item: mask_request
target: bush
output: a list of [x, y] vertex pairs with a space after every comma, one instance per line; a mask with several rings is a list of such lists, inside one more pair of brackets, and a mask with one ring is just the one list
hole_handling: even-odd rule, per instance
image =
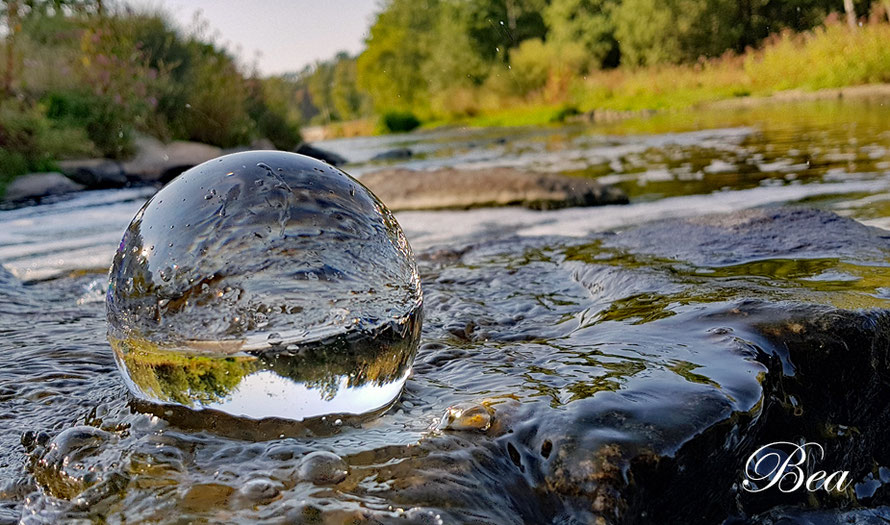
[[17, 176], [28, 172], [53, 170], [55, 166], [54, 160], [62, 158], [93, 153], [93, 147], [83, 130], [67, 127], [56, 126], [35, 106], [15, 100], [8, 100], [0, 103], [0, 191], [10, 181]]
[[526, 94], [544, 87], [548, 79], [549, 72], [554, 59], [553, 49], [549, 47], [539, 39], [531, 39], [522, 42], [516, 50], [512, 51], [510, 55], [511, 75], [515, 92], [519, 94]]
[[299, 127], [298, 117], [288, 107], [288, 96], [287, 87], [280, 78], [264, 79], [252, 78], [248, 80], [249, 92], [247, 113], [256, 125], [255, 131], [258, 136], [269, 139], [279, 150], [292, 150], [302, 142]]
[[109, 97], [86, 92], [70, 91], [49, 93], [41, 101], [46, 108], [46, 115], [59, 128], [79, 128], [85, 131], [87, 136], [101, 155], [112, 158], [123, 158], [132, 152], [132, 124], [124, 108]]
[[551, 123], [560, 123], [565, 122], [568, 118], [579, 115], [581, 113], [576, 107], [572, 106], [563, 106], [558, 109], [551, 118]]
[[391, 132], [408, 132], [413, 130], [420, 126], [420, 121], [413, 113], [405, 111], [390, 111], [382, 114], [381, 121], [384, 131]]

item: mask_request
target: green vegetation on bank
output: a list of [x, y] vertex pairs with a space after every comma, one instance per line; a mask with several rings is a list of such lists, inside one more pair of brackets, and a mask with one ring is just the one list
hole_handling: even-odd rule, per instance
[[[138, 12], [110, 0], [1, 0], [0, 19], [6, 31], [0, 54], [0, 188], [19, 173], [52, 169], [58, 159], [87, 156], [123, 158], [132, 152], [132, 138], [140, 133], [166, 140], [194, 140], [227, 148], [267, 137], [279, 148], [292, 149], [300, 140], [299, 125], [324, 125], [345, 134], [407, 131], [422, 124], [465, 123], [477, 125], [531, 125], [562, 121], [578, 113], [682, 108], [720, 99], [766, 95], [786, 89], [810, 90], [890, 81], [890, 0], [780, 0], [385, 0], [370, 30], [365, 49], [357, 58], [342, 53], [292, 74], [264, 79], [207, 36], [207, 26], [179, 28], [161, 11]], [[852, 4], [854, 11], [837, 15]]]
[[277, 79], [264, 79], [243, 72], [232, 55], [204, 37], [200, 26], [187, 35], [160, 12], [134, 12], [122, 7], [111, 10], [108, 2], [96, 0], [6, 0], [0, 5], [6, 34], [0, 67], [0, 185], [23, 172], [51, 169], [55, 160], [75, 156], [97, 156], [122, 159], [132, 152], [133, 134], [142, 133], [166, 140], [193, 140], [224, 147], [242, 145], [263, 136], [282, 148], [291, 148], [299, 143], [299, 115], [292, 105], [290, 87]]
[[590, 112], [639, 112], [648, 110], [683, 109], [704, 103], [733, 98], [767, 96], [786, 90], [810, 91], [867, 84], [890, 83], [890, 24], [867, 24], [853, 31], [844, 25], [830, 20], [827, 24], [812, 31], [798, 34], [787, 32], [769, 39], [760, 49], [749, 49], [744, 55], [729, 55], [692, 64], [664, 65], [633, 69], [616, 69], [593, 72], [580, 79], [560, 97], [548, 98], [539, 93], [515, 101], [506, 111], [495, 107], [483, 107], [474, 115], [464, 117], [454, 116], [454, 120], [477, 126], [537, 125], [561, 121], [574, 114]]
[[389, 0], [371, 28], [366, 51], [357, 58], [358, 82], [370, 95], [378, 114], [394, 110], [412, 112], [427, 122], [460, 122], [482, 125], [542, 124], [592, 110], [637, 110], [686, 107], [705, 101], [752, 95], [762, 95], [785, 89], [813, 89], [890, 81], [888, 2], [857, 1], [843, 24], [836, 12], [845, 9], [841, 0], [730, 1], [718, 0], [501, 0], [472, 1], [444, 0]]

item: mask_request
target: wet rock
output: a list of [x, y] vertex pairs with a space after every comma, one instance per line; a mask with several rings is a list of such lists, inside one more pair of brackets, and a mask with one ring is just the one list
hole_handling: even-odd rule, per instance
[[329, 485], [339, 483], [345, 479], [348, 474], [348, 467], [345, 461], [337, 455], [333, 453], [325, 451], [317, 451], [304, 456], [301, 460], [297, 472], [300, 480], [307, 481], [319, 485]]
[[[890, 388], [881, 375], [890, 367], [890, 313], [884, 310], [848, 311], [824, 304], [809, 304], [807, 293], [789, 291], [789, 301], [773, 304], [772, 293], [740, 287], [740, 297], [711, 294], [715, 287], [738, 286], [721, 275], [695, 274], [688, 282], [676, 263], [656, 261], [641, 269], [636, 266], [652, 250], [668, 244], [677, 253], [716, 258], [745, 257], [745, 252], [713, 253], [706, 237], [711, 234], [717, 252], [732, 235], [763, 253], [785, 257], [820, 255], [826, 246], [874, 265], [884, 260], [880, 232], [827, 213], [770, 209], [773, 236], [766, 233], [758, 221], [731, 216], [707, 217], [707, 224], [737, 225], [706, 230], [699, 235], [664, 237], [646, 235], [646, 228], [662, 229], [662, 224], [642, 225], [617, 255], [603, 245], [624, 234], [603, 237], [583, 263], [568, 249], [568, 259], [545, 249], [528, 247], [529, 261], [506, 270], [491, 262], [515, 251], [490, 247], [470, 249], [428, 289], [428, 315], [436, 329], [428, 336], [461, 347], [468, 342], [448, 338], [446, 319], [468, 319], [487, 329], [494, 344], [476, 341], [460, 359], [437, 361], [424, 354], [416, 378], [448, 376], [457, 390], [475, 388], [481, 381], [491, 391], [493, 373], [502, 379], [495, 391], [515, 393], [522, 401], [513, 417], [486, 432], [446, 432], [422, 442], [413, 453], [393, 452], [401, 468], [382, 480], [394, 483], [385, 497], [402, 505], [431, 506], [447, 521], [478, 519], [498, 523], [720, 523], [732, 516], [761, 516], [777, 503], [839, 507], [861, 504], [855, 494], [749, 494], [738, 491], [744, 460], [760, 445], [783, 439], [817, 441], [826, 448], [825, 471], [849, 470], [855, 482], [874, 479], [873, 466], [890, 464], [890, 457], [881, 442], [890, 424], [885, 408]], [[607, 317], [599, 302], [620, 302], [644, 289], [653, 275], [676, 282], [678, 293], [693, 285], [692, 306], [668, 300], [658, 315], [643, 315], [638, 323]], [[510, 325], [485, 319], [509, 295], [512, 309], [525, 315]], [[543, 343], [523, 345], [525, 354], [499, 342], [527, 330]], [[535, 310], [532, 300], [543, 301], [535, 289], [551, 289], [560, 282], [560, 300]], [[789, 243], [827, 224], [832, 237]], [[880, 487], [865, 501], [870, 505], [890, 502], [890, 490]], [[435, 345], [426, 345], [428, 353], [448, 353]], [[626, 308], [650, 308], [642, 301]], [[584, 312], [569, 324], [570, 312]], [[846, 514], [830, 511], [827, 519]]]
[[408, 148], [398, 148], [396, 149], [390, 150], [376, 154], [369, 160], [374, 161], [399, 160], [403, 160], [411, 158], [413, 155], [413, 151]]
[[726, 521], [726, 525], [846, 525], [850, 524], [863, 525], [886, 525], [890, 520], [890, 507], [884, 506], [872, 509], [836, 510], [816, 510], [783, 506], [760, 515], [747, 518], [734, 518]]
[[254, 140], [250, 144], [250, 150], [276, 150], [278, 149], [270, 139], [266, 138], [259, 138]]
[[182, 496], [181, 503], [184, 510], [191, 512], [204, 512], [214, 509], [224, 508], [235, 491], [235, 489], [229, 485], [218, 483], [201, 483], [190, 486]]
[[606, 245], [630, 249], [637, 253], [644, 253], [709, 266], [733, 264], [756, 259], [790, 257], [802, 258], [837, 257], [856, 259], [886, 257], [890, 252], [890, 236], [887, 232], [829, 212], [806, 208], [764, 208], [681, 219], [665, 220], [631, 229], [605, 240]]
[[9, 201], [15, 201], [40, 198], [46, 196], [62, 194], [82, 190], [84, 186], [73, 181], [58, 172], [47, 172], [43, 173], [33, 173], [20, 176], [7, 185], [4, 198]]
[[[423, 346], [403, 403], [385, 417], [360, 428], [350, 428], [329, 440], [323, 437], [249, 445], [201, 432], [167, 432], [185, 452], [185, 473], [196, 477], [219, 471], [224, 488], [182, 520], [330, 522], [417, 523], [592, 523], [597, 525], [663, 523], [868, 523], [888, 516], [890, 451], [886, 448], [890, 395], [890, 313], [887, 309], [838, 308], [829, 301], [815, 303], [807, 282], [808, 257], [822, 255], [824, 246], [862, 262], [864, 277], [850, 285], [820, 291], [826, 298], [838, 293], [860, 294], [886, 306], [874, 291], [890, 280], [880, 236], [851, 220], [772, 209], [772, 237], [754, 221], [735, 227], [713, 227], [733, 216], [713, 217], [695, 235], [660, 238], [645, 234], [658, 223], [586, 239], [533, 238], [481, 241], [444, 259], [424, 258], [426, 325]], [[853, 487], [869, 484], [868, 494], [854, 490], [839, 494], [746, 494], [739, 487], [744, 461], [756, 447], [779, 440], [810, 440], [825, 445], [826, 459], [819, 468], [850, 470]], [[113, 507], [107, 521], [148, 522], [159, 500], [186, 493], [181, 474], [168, 485], [152, 485], [137, 477]], [[485, 395], [513, 400], [508, 411], [497, 408], [489, 430], [428, 432], [431, 417]], [[747, 252], [721, 253], [733, 236], [763, 255], [800, 264], [791, 276], [780, 267], [702, 268], [699, 264], [750, 259]], [[282, 481], [281, 495], [265, 504], [268, 486], [259, 483], [255, 507], [241, 488], [259, 476]], [[804, 232], [825, 225], [832, 238], [789, 245]], [[316, 467], [309, 467], [311, 454], [297, 461], [307, 446], [330, 449]], [[37, 494], [27, 511], [52, 498]], [[40, 442], [36, 434], [28, 434], [27, 443]], [[790, 216], [795, 228], [781, 226]]]
[[61, 172], [70, 179], [90, 189], [120, 188], [128, 185], [128, 179], [121, 164], [113, 160], [101, 159], [88, 159], [66, 160], [58, 162]]
[[510, 168], [493, 168], [481, 170], [440, 169], [435, 171], [385, 170], [364, 175], [361, 180], [366, 185], [393, 210], [462, 209], [491, 206], [519, 205], [535, 209], [550, 209], [579, 206], [587, 206], [628, 203], [627, 196], [617, 187], [603, 186], [592, 180], [555, 174], [546, 174], [522, 171]]
[[328, 163], [334, 166], [338, 166], [346, 164], [347, 160], [338, 154], [316, 147], [309, 143], [304, 143], [293, 150], [296, 153], [308, 156]]
[[124, 163], [123, 168], [126, 174], [145, 182], [167, 182], [186, 170], [221, 155], [223, 150], [216, 147], [195, 142], [179, 141], [165, 144], [155, 139], [147, 137], [139, 137], [134, 141], [137, 152], [134, 158]]

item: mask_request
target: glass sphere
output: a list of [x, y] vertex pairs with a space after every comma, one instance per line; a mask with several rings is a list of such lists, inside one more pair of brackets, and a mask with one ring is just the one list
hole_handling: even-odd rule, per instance
[[393, 214], [365, 187], [341, 170], [303, 155], [273, 151], [254, 151], [222, 156], [186, 171], [154, 195], [135, 216], [124, 235], [113, 261], [106, 301], [109, 339], [125, 381], [134, 395], [149, 402], [178, 404], [197, 409], [213, 409], [248, 418], [278, 417], [297, 420], [331, 414], [361, 414], [387, 407], [399, 394], [410, 371], [419, 338], [422, 300], [420, 282], [412, 252]]

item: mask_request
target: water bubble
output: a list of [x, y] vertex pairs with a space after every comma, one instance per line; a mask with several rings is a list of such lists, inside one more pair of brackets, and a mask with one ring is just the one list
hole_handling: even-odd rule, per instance
[[470, 430], [485, 431], [489, 429], [491, 425], [491, 411], [485, 405], [469, 402], [464, 402], [452, 406], [447, 409], [443, 418], [439, 426], [439, 430], [452, 430], [463, 431]]
[[[107, 298], [108, 335], [124, 378], [133, 394], [146, 401], [202, 409], [209, 408], [248, 418], [278, 417], [298, 420], [330, 414], [366, 414], [386, 407], [398, 396], [408, 376], [418, 342], [422, 296], [416, 267], [404, 234], [390, 212], [366, 188], [346, 174], [305, 156], [282, 152], [244, 152], [190, 169], [172, 181], [142, 207], [127, 229], [111, 270]], [[268, 172], [276, 184], [255, 185]], [[132, 250], [144, 257], [123, 257]], [[211, 200], [205, 200], [205, 188], [210, 188]]]
[[238, 493], [241, 500], [249, 506], [253, 506], [257, 504], [266, 504], [276, 499], [280, 495], [282, 487], [280, 483], [267, 478], [257, 478], [246, 482], [239, 488]]

